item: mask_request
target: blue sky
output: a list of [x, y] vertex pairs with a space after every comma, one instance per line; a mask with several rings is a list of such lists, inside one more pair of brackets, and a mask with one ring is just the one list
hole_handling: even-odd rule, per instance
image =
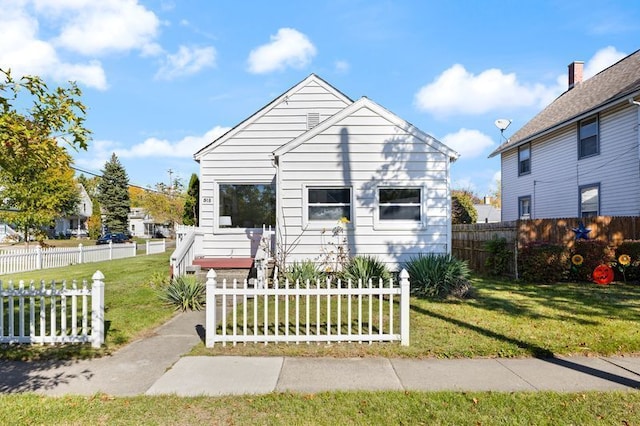
[[500, 142], [500, 133], [493, 123], [498, 117], [514, 120], [504, 134], [507, 138], [567, 88], [567, 65], [574, 60], [584, 61], [586, 78], [640, 48], [640, 2], [635, 0], [435, 1], [323, 0], [319, 1], [99, 0], [0, 0], [0, 68], [11, 68], [14, 75], [38, 74], [53, 86], [76, 80], [83, 91], [83, 101], [88, 107], [87, 126], [94, 132], [88, 151], [74, 154], [77, 167], [98, 173], [114, 151], [128, 172], [131, 184], [146, 186], [169, 181], [169, 169], [187, 184], [191, 173], [199, 171], [192, 154], [229, 128], [233, 127], [308, 75], [315, 73], [353, 99], [366, 96], [460, 152], [461, 158], [452, 166], [452, 187], [474, 190], [480, 196], [490, 193], [500, 169], [499, 158], [486, 158]]

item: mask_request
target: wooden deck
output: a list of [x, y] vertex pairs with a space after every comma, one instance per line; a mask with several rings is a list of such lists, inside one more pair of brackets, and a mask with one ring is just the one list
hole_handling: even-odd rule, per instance
[[204, 269], [248, 269], [252, 268], [254, 262], [254, 258], [197, 258], [193, 260], [193, 265], [197, 265]]

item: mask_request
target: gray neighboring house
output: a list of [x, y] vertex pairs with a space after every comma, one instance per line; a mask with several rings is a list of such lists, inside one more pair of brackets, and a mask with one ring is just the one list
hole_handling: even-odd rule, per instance
[[574, 62], [569, 65], [568, 89], [514, 134], [511, 138], [496, 149], [489, 157], [501, 155], [502, 220], [507, 221], [522, 218], [546, 218], [606, 216], [640, 216], [640, 49], [583, 82], [583, 62]]
[[501, 221], [501, 210], [491, 204], [491, 201], [489, 197], [485, 197], [482, 204], [474, 204], [477, 214], [477, 218], [476, 223], [496, 223]]

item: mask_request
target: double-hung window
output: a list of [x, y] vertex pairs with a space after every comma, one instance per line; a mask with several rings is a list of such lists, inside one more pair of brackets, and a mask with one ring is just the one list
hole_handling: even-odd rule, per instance
[[518, 202], [519, 218], [522, 219], [530, 219], [531, 217], [531, 196], [523, 196], [518, 198]]
[[599, 215], [599, 208], [600, 204], [599, 202], [600, 184], [592, 184], [588, 185], [580, 186], [579, 190], [580, 196], [580, 209], [579, 216], [583, 218], [591, 217], [595, 217]]
[[531, 171], [531, 148], [530, 144], [526, 144], [519, 147], [518, 150], [518, 174], [521, 175], [529, 174]]
[[594, 116], [581, 121], [580, 121], [578, 134], [579, 144], [578, 149], [579, 159], [599, 154], [599, 129], [598, 116]]
[[421, 188], [378, 188], [379, 212], [379, 221], [409, 221], [420, 222], [422, 217], [421, 204]]
[[307, 207], [308, 213], [307, 217], [309, 221], [337, 221], [343, 218], [351, 221], [351, 188], [347, 187], [307, 187]]

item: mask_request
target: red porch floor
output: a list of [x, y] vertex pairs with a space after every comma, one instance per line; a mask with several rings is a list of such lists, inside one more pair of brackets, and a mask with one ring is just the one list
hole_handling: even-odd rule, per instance
[[193, 265], [198, 265], [204, 269], [248, 269], [252, 267], [254, 259], [252, 258], [197, 258], [193, 260]]

